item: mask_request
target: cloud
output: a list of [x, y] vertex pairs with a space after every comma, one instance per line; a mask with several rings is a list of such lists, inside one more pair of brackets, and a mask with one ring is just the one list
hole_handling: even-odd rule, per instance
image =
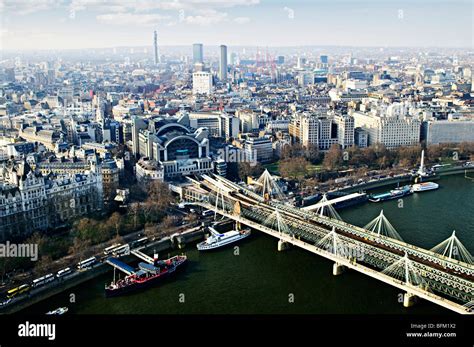
[[128, 10], [136, 12], [141, 12], [155, 10], [182, 10], [193, 11], [206, 10], [218, 8], [229, 8], [239, 6], [249, 6], [259, 4], [261, 0], [166, 0], [162, 1], [156, 0], [72, 0], [70, 7], [76, 11], [85, 10], [87, 9], [101, 11], [110, 11], [111, 6]]
[[63, 0], [0, 0], [0, 11], [5, 12], [13, 12], [16, 14], [25, 15], [40, 11], [48, 10], [53, 9], [63, 4]]
[[[50, 10], [61, 7], [75, 12], [84, 11], [111, 12], [117, 11], [122, 12], [126, 11], [139, 12], [154, 10], [168, 10], [191, 9], [196, 9], [200, 7], [217, 6], [219, 7], [228, 6], [224, 0], [166, 0], [162, 1], [158, 0], [0, 0], [0, 11], [11, 12], [21, 14], [29, 14], [40, 11], [46, 10]], [[228, 5], [232, 7], [241, 3], [243, 4], [252, 2], [254, 0], [230, 0]]]
[[139, 25], [144, 26], [155, 25], [159, 22], [165, 21], [170, 19], [172, 17], [158, 14], [143, 14], [121, 13], [112, 13], [110, 14], [104, 14], [96, 16], [97, 21], [104, 24], [130, 25]]
[[75, 11], [86, 11], [88, 10], [93, 11], [122, 12], [129, 10], [127, 9], [133, 8], [134, 0], [72, 0], [69, 6], [69, 9]]
[[184, 20], [187, 24], [191, 24], [205, 26], [216, 24], [228, 21], [228, 14], [223, 12], [219, 12], [214, 10], [208, 10], [204, 11], [201, 11], [196, 15], [185, 16]]
[[245, 24], [250, 22], [250, 18], [248, 17], [235, 17], [233, 21], [238, 24]]

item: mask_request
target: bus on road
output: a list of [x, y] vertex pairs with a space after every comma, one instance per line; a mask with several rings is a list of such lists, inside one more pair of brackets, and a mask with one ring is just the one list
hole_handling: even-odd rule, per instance
[[104, 249], [104, 255], [107, 255], [112, 254], [115, 249], [121, 246], [121, 244], [119, 243], [115, 243], [117, 244], [114, 244]]
[[16, 296], [27, 292], [30, 290], [30, 285], [26, 284], [23, 284], [18, 287], [11, 289], [7, 292], [7, 298], [10, 299], [11, 299]]
[[98, 260], [94, 257], [92, 257], [87, 259], [83, 261], [82, 261], [77, 264], [77, 267], [79, 270], [91, 268], [97, 261]]
[[53, 274], [51, 273], [36, 279], [32, 281], [32, 287], [34, 288], [39, 287], [48, 283], [54, 280], [55, 278]]

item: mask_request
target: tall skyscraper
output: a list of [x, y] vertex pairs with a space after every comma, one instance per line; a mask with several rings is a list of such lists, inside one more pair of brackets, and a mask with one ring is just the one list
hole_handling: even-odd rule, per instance
[[161, 62], [160, 60], [158, 48], [157, 37], [157, 32], [155, 29], [154, 34], [154, 61], [155, 65], [156, 65]]
[[220, 56], [219, 73], [219, 77], [221, 81], [226, 81], [227, 79], [227, 46], [223, 45], [221, 45], [220, 48]]
[[199, 43], [195, 43], [194, 45], [193, 43], [193, 64], [199, 63], [202, 64], [203, 62], [203, 44]]

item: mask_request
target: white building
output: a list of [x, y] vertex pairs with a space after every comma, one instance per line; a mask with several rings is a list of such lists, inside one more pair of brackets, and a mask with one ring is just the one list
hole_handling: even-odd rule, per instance
[[345, 90], [347, 91], [354, 90], [358, 90], [368, 88], [367, 81], [363, 80], [349, 79], [345, 81]]
[[254, 131], [258, 131], [259, 127], [259, 119], [258, 114], [254, 112], [251, 110], [238, 110], [235, 115], [239, 118], [240, 122], [240, 128], [241, 132], [246, 133], [252, 132]]
[[198, 72], [194, 72], [193, 75], [193, 95], [202, 94], [210, 95], [212, 92], [212, 76], [209, 72], [205, 72], [202, 71]]
[[135, 166], [135, 171], [136, 177], [139, 182], [143, 181], [147, 179], [154, 180], [164, 181], [164, 170], [162, 166], [158, 162], [145, 157], [140, 159]]
[[354, 112], [353, 114], [355, 127], [360, 127], [368, 133], [368, 144], [371, 145], [378, 143], [385, 145], [388, 148], [394, 148], [400, 146], [406, 146], [415, 145], [420, 142], [420, 138], [421, 122], [418, 117], [409, 115], [408, 109], [407, 105], [397, 103], [387, 106], [383, 105], [369, 112]]
[[289, 125], [289, 133], [293, 140], [298, 142], [306, 147], [314, 145], [319, 145], [319, 123], [317, 117], [304, 114], [296, 114]]
[[332, 116], [321, 114], [312, 114], [303, 113], [299, 114], [296, 114], [289, 125], [289, 133], [293, 140], [301, 144], [306, 147], [312, 146], [316, 146], [321, 150], [328, 150], [333, 144], [338, 143], [338, 137], [336, 136], [337, 126], [334, 122]]
[[[154, 173], [157, 179], [170, 179], [186, 175], [207, 173], [213, 170], [212, 159], [209, 153], [209, 131], [205, 128], [201, 127], [194, 130], [174, 119], [157, 118], [150, 121], [148, 129], [138, 130], [138, 146], [139, 150], [138, 155], [156, 161], [162, 169], [164, 173]], [[144, 170], [153, 163], [148, 160], [136, 167], [136, 175], [140, 180], [139, 176], [152, 175], [152, 173]], [[190, 121], [186, 114], [186, 120]]]
[[98, 167], [94, 166], [90, 170], [83, 173], [65, 174], [50, 174], [44, 177], [39, 170], [34, 171], [26, 161], [16, 163], [10, 162], [2, 168], [0, 176], [0, 241], [13, 237], [28, 234], [35, 230], [46, 230], [52, 228], [63, 227], [69, 222], [78, 216], [87, 215], [102, 208], [103, 204], [103, 185], [102, 176]]
[[305, 71], [298, 74], [298, 75], [296, 78], [298, 82], [298, 85], [302, 87], [309, 85], [314, 84], [315, 78], [315, 77], [314, 73]]
[[193, 112], [189, 114], [189, 121], [190, 127], [195, 129], [202, 128], [207, 128], [209, 132], [212, 137], [219, 137], [228, 139], [237, 137], [239, 132], [239, 127], [240, 123], [238, 118], [232, 115], [226, 113], [218, 112]]
[[469, 142], [474, 142], [474, 120], [469, 120], [429, 120], [424, 126], [426, 144], [452, 143]]
[[275, 119], [277, 120], [272, 120], [268, 122], [265, 129], [270, 132], [274, 133], [278, 131], [287, 132], [288, 132], [289, 128], [290, 120], [286, 119]]
[[350, 147], [354, 145], [354, 118], [350, 115], [345, 115], [337, 114], [334, 116], [334, 120], [337, 126], [338, 143], [344, 148]]
[[258, 138], [254, 137], [250, 137], [245, 140], [244, 146], [244, 150], [247, 158], [251, 158], [252, 161], [263, 162], [263, 163], [271, 161], [273, 158], [273, 149], [271, 139], [268, 135], [267, 136]]

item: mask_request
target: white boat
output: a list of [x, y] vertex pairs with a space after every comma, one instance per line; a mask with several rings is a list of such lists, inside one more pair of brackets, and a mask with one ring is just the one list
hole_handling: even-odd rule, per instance
[[211, 234], [206, 240], [202, 242], [197, 244], [197, 249], [202, 251], [203, 250], [207, 250], [214, 249], [236, 242], [249, 236], [250, 234], [250, 229], [245, 229], [240, 231], [236, 230], [228, 231], [230, 232], [220, 233], [213, 228], [212, 227], [208, 227]]
[[58, 308], [54, 310], [50, 311], [45, 314], [49, 315], [61, 315], [67, 312], [68, 312], [68, 308], [66, 307], [61, 307], [59, 308]]
[[434, 190], [439, 188], [439, 184], [432, 182], [421, 182], [423, 183], [413, 184], [412, 187], [412, 191], [415, 192], [421, 192], [430, 190]]

